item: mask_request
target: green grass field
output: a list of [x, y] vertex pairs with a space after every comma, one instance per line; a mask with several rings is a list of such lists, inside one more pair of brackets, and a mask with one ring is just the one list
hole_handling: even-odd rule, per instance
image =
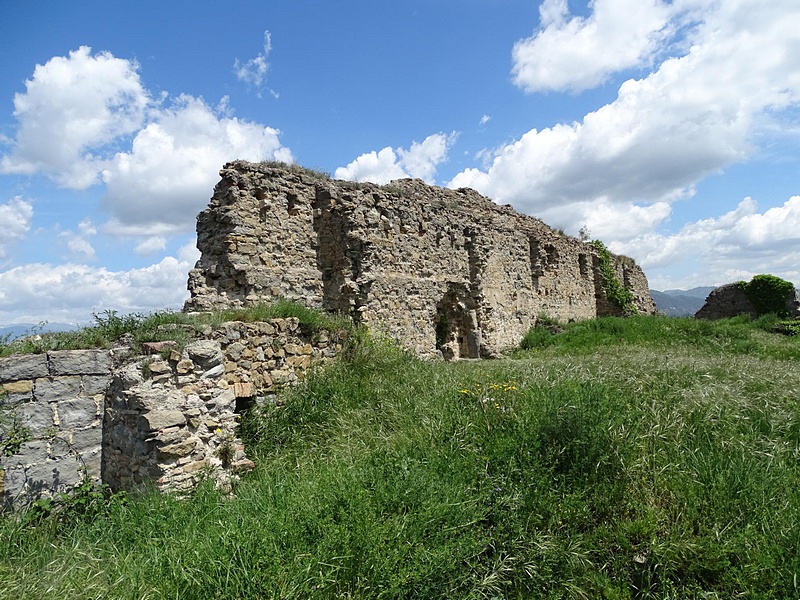
[[30, 522], [8, 517], [0, 522], [0, 598], [714, 598], [800, 598], [800, 338], [767, 333], [770, 322], [739, 319], [713, 323], [684, 319], [638, 317], [571, 324], [559, 335], [535, 329], [515, 355], [495, 361], [422, 362], [382, 341], [363, 341], [347, 357], [285, 395], [282, 404], [248, 416], [243, 427], [257, 469], [242, 480], [230, 497], [205, 486], [184, 501], [155, 493]]

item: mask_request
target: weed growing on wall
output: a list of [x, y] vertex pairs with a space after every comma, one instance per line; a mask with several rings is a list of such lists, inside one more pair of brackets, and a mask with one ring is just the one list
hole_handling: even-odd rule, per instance
[[4, 391], [0, 391], [0, 456], [11, 456], [19, 452], [23, 444], [32, 439], [30, 429], [24, 425], [16, 414], [11, 414], [4, 405], [7, 395]]
[[602, 280], [603, 288], [606, 294], [607, 298], [622, 310], [624, 314], [636, 314], [637, 310], [633, 302], [634, 298], [630, 290], [626, 289], [617, 277], [613, 267], [613, 264], [610, 253], [603, 243], [599, 240], [595, 240], [590, 243], [598, 253], [599, 264]]

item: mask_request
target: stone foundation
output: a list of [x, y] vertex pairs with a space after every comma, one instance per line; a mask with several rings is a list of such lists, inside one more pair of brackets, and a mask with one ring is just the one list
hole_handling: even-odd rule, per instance
[[[144, 344], [151, 354], [134, 356], [131, 349], [67, 351], [0, 359], [0, 388], [5, 392], [1, 407], [4, 432], [24, 432], [26, 440], [9, 456], [0, 456], [0, 489], [4, 506], [21, 506], [40, 496], [69, 490], [87, 476], [116, 490], [135, 490], [151, 484], [162, 490], [182, 492], [194, 487], [201, 478], [210, 478], [223, 488], [252, 467], [237, 431], [239, 414], [258, 398], [268, 396], [301, 380], [310, 368], [334, 357], [341, 347], [335, 334], [323, 331], [312, 336], [304, 333], [295, 317], [256, 323], [230, 322], [179, 349], [174, 342]], [[10, 438], [4, 433], [3, 444]]]

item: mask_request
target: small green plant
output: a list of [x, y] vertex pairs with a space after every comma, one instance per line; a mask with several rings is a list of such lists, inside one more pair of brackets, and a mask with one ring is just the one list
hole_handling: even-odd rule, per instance
[[788, 317], [787, 304], [787, 299], [794, 291], [794, 285], [790, 282], [769, 274], [755, 275], [749, 282], [737, 282], [738, 287], [744, 291], [759, 316], [773, 313], [780, 317]]
[[796, 319], [794, 320], [785, 320], [776, 322], [771, 331], [789, 336], [793, 336], [800, 335], [800, 319]]
[[32, 439], [31, 432], [29, 428], [23, 425], [15, 413], [9, 416], [6, 409], [3, 406], [3, 395], [0, 395], [0, 456], [11, 456], [18, 453], [24, 443]]
[[633, 302], [634, 298], [632, 293], [617, 278], [614, 270], [610, 253], [604, 244], [599, 240], [595, 240], [590, 243], [596, 250], [598, 254], [600, 271], [604, 290], [608, 299], [621, 309], [625, 315], [638, 313]]
[[381, 186], [383, 190], [390, 194], [397, 196], [403, 196], [403, 190], [399, 186], [391, 184], [385, 184]]
[[218, 428], [214, 431], [219, 441], [214, 453], [221, 460], [223, 468], [229, 468], [235, 457], [235, 436], [231, 427], [227, 426], [223, 428]]
[[90, 521], [105, 514], [112, 505], [125, 505], [128, 501], [128, 495], [125, 491], [113, 493], [107, 485], [99, 483], [90, 477], [84, 468], [80, 484], [68, 492], [63, 492], [48, 498], [41, 498], [33, 502], [23, 515], [23, 525], [38, 525], [47, 520], [52, 520], [62, 524], [72, 523], [78, 521]]
[[152, 358], [148, 358], [141, 363], [141, 372], [143, 379], [147, 380], [152, 378], [152, 371], [151, 367], [154, 362]]
[[295, 173], [308, 175], [316, 179], [326, 180], [330, 180], [330, 174], [320, 169], [315, 169], [303, 167], [295, 163], [288, 163], [283, 161], [273, 160], [262, 161], [261, 164], [267, 167], [278, 168], [286, 170]]
[[533, 350], [543, 348], [551, 345], [554, 341], [553, 337], [557, 334], [563, 332], [563, 328], [559, 322], [545, 314], [540, 314], [537, 318], [535, 324], [525, 335], [520, 343], [520, 348], [524, 350]]

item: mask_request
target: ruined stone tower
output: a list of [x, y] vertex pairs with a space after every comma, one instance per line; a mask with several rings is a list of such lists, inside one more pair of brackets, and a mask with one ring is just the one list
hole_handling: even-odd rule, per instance
[[[606, 297], [599, 269], [599, 258], [595, 247], [554, 231], [538, 219], [517, 213], [509, 206], [500, 206], [470, 189], [452, 190], [428, 186], [420, 180], [398, 180], [384, 186], [330, 180], [324, 175], [285, 164], [234, 162], [225, 165], [208, 208], [197, 219], [198, 247], [203, 254], [189, 276], [187, 312], [245, 306], [282, 297], [328, 311], [343, 313], [379, 331], [383, 331], [422, 356], [441, 354], [446, 358], [485, 357], [517, 344], [542, 313], [564, 321], [619, 314], [622, 310]], [[644, 273], [630, 258], [611, 256], [617, 277], [633, 294], [638, 312], [655, 313]]]

